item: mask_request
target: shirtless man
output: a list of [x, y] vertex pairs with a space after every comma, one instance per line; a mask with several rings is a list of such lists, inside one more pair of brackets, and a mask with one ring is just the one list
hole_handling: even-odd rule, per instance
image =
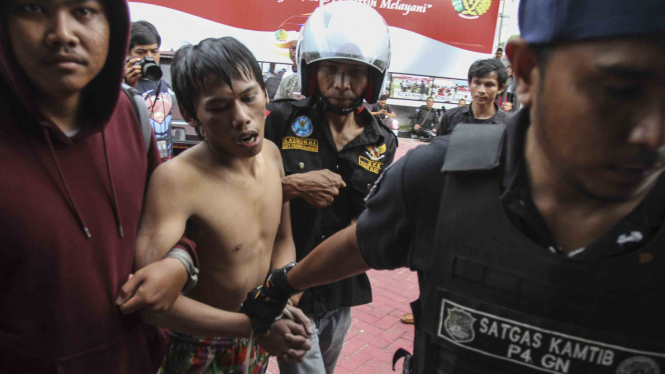
[[200, 272], [198, 285], [184, 296], [180, 296], [170, 310], [162, 312], [144, 312], [146, 322], [169, 329], [169, 352], [160, 373], [245, 373], [244, 361], [247, 353], [251, 355], [249, 373], [264, 373], [269, 353], [287, 359], [300, 358], [309, 347], [308, 337], [309, 321], [298, 309], [291, 309], [299, 323], [284, 319], [275, 323], [267, 336], [259, 337], [256, 348], [251, 346], [248, 337], [252, 329], [250, 317], [238, 312], [247, 292], [261, 284], [270, 269], [281, 267], [295, 260], [295, 248], [292, 237], [288, 202], [283, 204], [281, 179], [284, 174], [279, 150], [272, 142], [263, 140], [267, 95], [256, 60], [249, 50], [235, 39], [228, 37], [219, 39], [207, 39], [195, 46], [185, 46], [176, 53], [172, 68], [173, 84], [184, 117], [192, 126], [202, 128], [206, 140], [157, 169], [151, 178], [145, 207], [137, 240], [137, 266], [142, 267], [163, 258], [188, 227], [188, 234], [198, 245]]

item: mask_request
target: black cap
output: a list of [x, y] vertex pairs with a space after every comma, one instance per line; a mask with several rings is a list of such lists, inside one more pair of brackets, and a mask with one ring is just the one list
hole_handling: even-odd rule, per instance
[[638, 36], [650, 34], [665, 33], [665, 0], [521, 0], [519, 8], [519, 23], [522, 39], [531, 44], [544, 44], [571, 41], [580, 41], [596, 39]]

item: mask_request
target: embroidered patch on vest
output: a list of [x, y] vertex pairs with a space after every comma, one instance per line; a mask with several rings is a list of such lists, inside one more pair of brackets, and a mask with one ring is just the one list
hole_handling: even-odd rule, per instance
[[318, 139], [306, 139], [294, 137], [284, 137], [282, 143], [282, 149], [286, 150], [291, 149], [303, 150], [310, 152], [318, 153]]
[[[596, 339], [604, 339], [602, 334], [586, 329], [558, 323], [556, 331], [535, 326], [532, 322], [545, 321], [533, 316], [529, 316], [503, 308], [495, 310], [501, 315], [484, 312], [449, 300], [442, 295], [438, 319], [437, 336], [444, 341], [447, 350], [453, 351], [461, 349], [479, 354], [478, 360], [490, 357], [528, 367], [540, 372], [563, 374], [581, 374], [596, 373], [619, 374], [660, 374], [660, 365], [665, 365], [665, 353], [653, 352], [603, 342]], [[627, 337], [625, 344], [630, 344]]]
[[299, 137], [305, 138], [310, 136], [313, 132], [313, 125], [311, 121], [308, 117], [304, 116], [298, 116], [294, 121], [291, 126], [294, 133]]
[[378, 174], [379, 174], [380, 171], [383, 164], [383, 163], [376, 161], [374, 161], [365, 157], [361, 156], [359, 156], [359, 166], [373, 173]]
[[462, 309], [455, 308], [449, 311], [448, 316], [444, 323], [445, 328], [448, 333], [455, 341], [464, 343], [473, 341], [475, 337], [475, 331], [473, 327], [474, 322], [477, 321], [471, 314]]
[[620, 364], [615, 374], [658, 374], [660, 373], [658, 364], [654, 360], [647, 357], [641, 356], [635, 356], [637, 357], [632, 357], [625, 360]]
[[386, 156], [382, 154], [386, 152], [386, 146], [387, 145], [383, 144], [379, 146], [366, 146], [367, 151], [366, 152], [367, 156], [373, 161], [377, 161], [385, 157]]

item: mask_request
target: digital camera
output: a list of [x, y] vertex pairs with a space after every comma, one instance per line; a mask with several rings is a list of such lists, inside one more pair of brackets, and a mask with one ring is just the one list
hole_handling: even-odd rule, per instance
[[160, 67], [152, 57], [146, 57], [140, 61], [135, 63], [134, 65], [140, 65], [142, 70], [142, 75], [143, 77], [152, 81], [159, 81], [162, 77], [163, 73]]

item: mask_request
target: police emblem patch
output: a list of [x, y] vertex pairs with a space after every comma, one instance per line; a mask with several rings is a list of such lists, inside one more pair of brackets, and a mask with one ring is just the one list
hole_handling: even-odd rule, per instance
[[616, 374], [659, 374], [660, 372], [658, 364], [652, 359], [644, 356], [637, 356], [626, 359], [622, 362], [617, 369]]
[[473, 325], [476, 320], [471, 314], [464, 310], [457, 308], [449, 309], [449, 313], [448, 318], [444, 321], [445, 328], [449, 335], [456, 341], [461, 343], [465, 343], [473, 341], [475, 337], [475, 332], [473, 328]]
[[366, 153], [371, 160], [376, 161], [377, 161], [381, 159], [386, 156], [382, 154], [386, 152], [386, 146], [387, 145], [383, 144], [379, 146], [366, 146], [367, 151], [366, 152]]
[[308, 117], [304, 116], [298, 116], [292, 124], [292, 129], [295, 134], [299, 137], [306, 137], [310, 136], [313, 132], [313, 125], [311, 121]]

